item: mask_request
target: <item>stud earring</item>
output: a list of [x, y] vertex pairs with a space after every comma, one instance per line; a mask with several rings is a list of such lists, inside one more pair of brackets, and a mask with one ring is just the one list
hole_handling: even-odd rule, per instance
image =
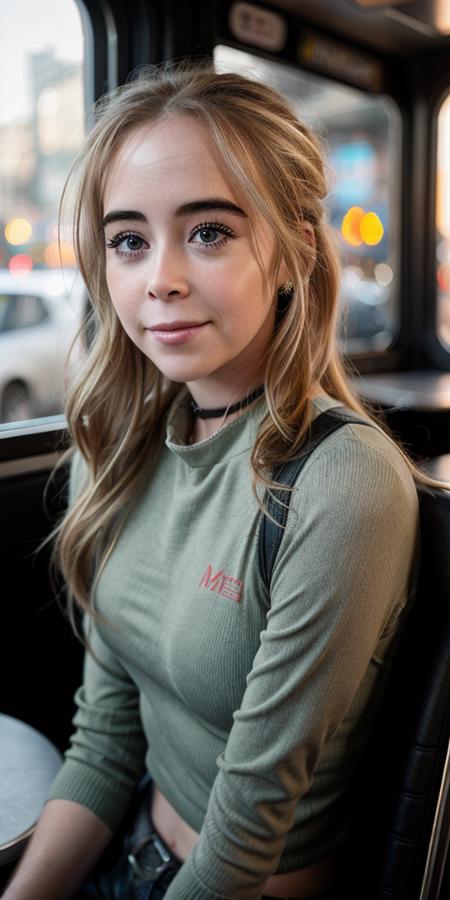
[[283, 296], [285, 296], [289, 295], [293, 292], [294, 288], [294, 283], [290, 280], [289, 280], [280, 286], [278, 293]]

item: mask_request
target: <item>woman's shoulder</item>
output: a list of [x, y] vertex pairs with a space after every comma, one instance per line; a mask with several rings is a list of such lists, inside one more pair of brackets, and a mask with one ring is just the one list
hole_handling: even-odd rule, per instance
[[[339, 502], [359, 507], [368, 506], [376, 500], [378, 504], [384, 499], [386, 505], [391, 508], [397, 503], [408, 509], [417, 507], [417, 489], [405, 456], [392, 438], [377, 423], [363, 424], [347, 423], [326, 437], [310, 455], [302, 473], [302, 487], [309, 495], [328, 498], [330, 502]], [[343, 404], [328, 395], [321, 395], [313, 400], [315, 415]]]
[[[311, 577], [317, 603], [321, 606], [324, 595], [332, 596], [334, 603], [371, 605], [375, 591], [377, 609], [391, 608], [400, 596], [406, 602], [416, 552], [419, 529], [419, 514], [417, 490], [408, 463], [395, 443], [377, 425], [353, 424], [344, 425], [325, 438], [310, 454], [297, 480], [291, 497], [286, 529], [274, 569], [274, 583], [279, 587], [283, 579], [304, 584], [307, 577]], [[340, 404], [319, 398], [315, 405], [316, 414]]]
[[[402, 472], [406, 471], [414, 484], [405, 456], [396, 442], [376, 421], [367, 419], [367, 423], [363, 424], [355, 423], [346, 423], [324, 440], [318, 449], [328, 453], [334, 448], [342, 449], [346, 446], [351, 455], [369, 461], [374, 455], [382, 457], [397, 469]], [[343, 406], [339, 401], [326, 394], [322, 394], [313, 400], [313, 413], [314, 417], [331, 409], [338, 409]], [[341, 455], [336, 453], [336, 463]]]

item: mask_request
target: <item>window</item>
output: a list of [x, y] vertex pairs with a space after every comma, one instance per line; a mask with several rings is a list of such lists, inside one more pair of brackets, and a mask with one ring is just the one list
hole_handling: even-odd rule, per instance
[[[13, 421], [17, 418], [40, 416], [62, 411], [65, 369], [61, 359], [68, 350], [81, 317], [81, 302], [71, 295], [72, 284], [79, 295], [81, 288], [76, 278], [73, 250], [68, 235], [64, 234], [58, 246], [58, 207], [63, 186], [73, 159], [84, 137], [83, 39], [79, 12], [74, 0], [42, 0], [37, 4], [31, 0], [17, 4], [0, 4], [0, 31], [5, 36], [0, 57], [0, 356], [2, 360], [0, 375], [0, 421]], [[21, 404], [8, 402], [20, 385]]]
[[278, 62], [273, 62], [224, 46], [217, 46], [213, 57], [219, 71], [238, 71], [267, 82], [288, 96], [301, 119], [318, 134], [322, 140], [330, 171], [330, 191], [327, 202], [329, 220], [336, 234], [342, 260], [341, 300], [341, 339], [347, 352], [355, 352], [386, 349], [392, 342], [398, 329], [399, 223], [396, 212], [399, 208], [400, 119], [397, 108], [389, 98], [372, 95]]

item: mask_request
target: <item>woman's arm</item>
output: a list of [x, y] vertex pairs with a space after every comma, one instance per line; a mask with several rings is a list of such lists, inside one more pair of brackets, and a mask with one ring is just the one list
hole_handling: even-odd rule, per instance
[[72, 896], [98, 860], [112, 837], [112, 831], [101, 819], [86, 808], [74, 802], [65, 800], [51, 800], [45, 806], [37, 827], [27, 849], [3, 895], [3, 900], [63, 900]]
[[73, 722], [76, 728], [65, 754], [65, 762], [53, 781], [48, 798], [69, 800], [89, 809], [115, 832], [121, 823], [137, 784], [144, 773], [147, 742], [143, 732], [139, 706], [139, 690], [115, 653], [100, 636], [97, 627], [93, 625], [88, 635], [92, 652], [86, 652], [83, 683], [75, 696], [77, 710]]

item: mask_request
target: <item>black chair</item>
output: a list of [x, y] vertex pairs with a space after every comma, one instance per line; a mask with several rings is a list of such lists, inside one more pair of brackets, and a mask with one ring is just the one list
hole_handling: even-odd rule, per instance
[[345, 870], [343, 900], [448, 900], [450, 810], [450, 492], [420, 492], [422, 538], [419, 580], [417, 596], [400, 638], [386, 694], [364, 764], [364, 774], [358, 779]]

